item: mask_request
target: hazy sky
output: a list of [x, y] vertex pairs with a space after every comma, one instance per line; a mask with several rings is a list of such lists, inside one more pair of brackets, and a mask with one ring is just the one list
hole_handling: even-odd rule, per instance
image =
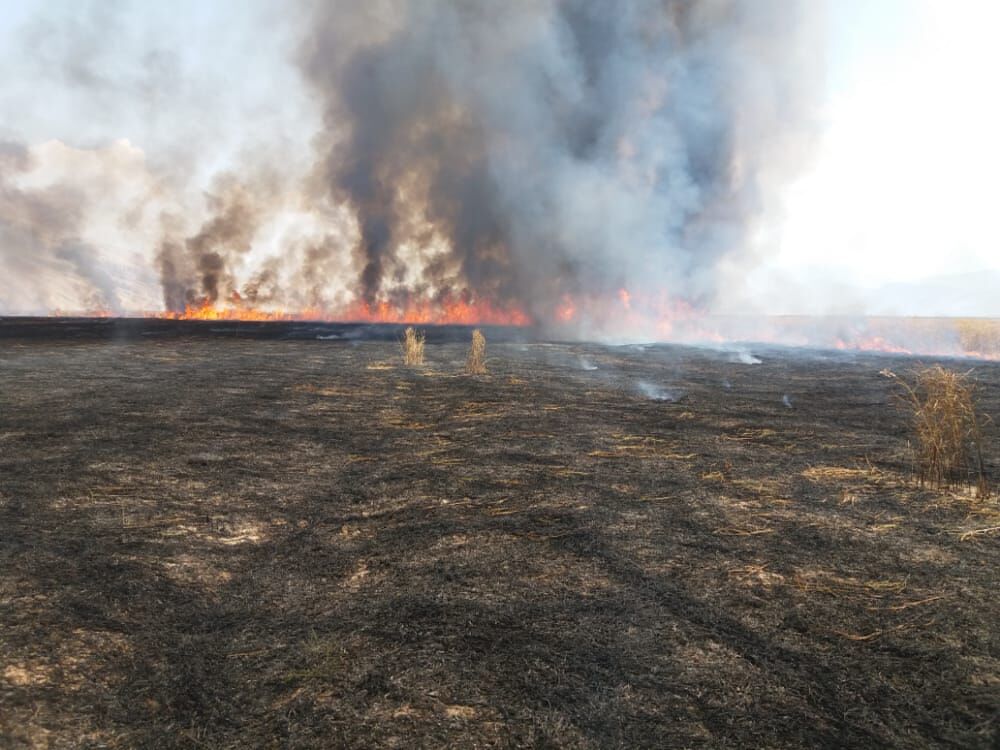
[[[122, 138], [143, 150], [148, 159], [173, 158], [188, 145], [201, 156], [214, 152], [217, 163], [200, 164], [204, 171], [216, 170], [236, 150], [264, 142], [274, 143], [286, 138], [298, 144], [320, 127], [293, 59], [299, 27], [287, 16], [289, 4], [267, 0], [179, 0], [169, 3], [117, 0], [0, 0], [0, 136], [35, 143], [56, 138], [76, 147], [97, 147]], [[195, 145], [211, 142], [210, 150]]]
[[[1000, 165], [1000, 99], [995, 92], [1000, 59], [994, 33], [1000, 24], [1000, 4], [991, 0], [836, 0], [829, 4], [827, 78], [821, 140], [807, 167], [782, 193], [782, 202], [761, 221], [758, 265], [730, 267], [733, 308], [752, 307], [770, 312], [889, 311], [904, 313], [944, 312], [919, 295], [888, 299], [880, 291], [885, 285], [914, 282], [947, 274], [975, 273], [981, 288], [972, 291], [959, 312], [1000, 315], [1000, 291], [987, 286], [1000, 278], [1000, 224], [996, 219]], [[311, 157], [312, 139], [321, 126], [320, 116], [293, 59], [299, 26], [294, 3], [185, 0], [173, 3], [0, 0], [0, 139], [37, 146], [56, 139], [77, 149], [108, 148], [111, 144], [152, 171], [166, 163], [198, 184], [250, 151], [268, 152], [291, 169], [303, 169]], [[134, 274], [137, 288], [154, 282], [145, 271]], [[100, 237], [110, 246], [118, 241], [109, 229]]]
[[[809, 294], [817, 306], [908, 306], [903, 312], [936, 311], [934, 299], [884, 300], [868, 290], [896, 282], [911, 282], [937, 275], [992, 271], [978, 279], [982, 285], [996, 285], [1000, 277], [1000, 224], [996, 221], [1000, 167], [1000, 99], [995, 92], [1000, 57], [994, 36], [1000, 22], [1000, 4], [989, 0], [839, 0], [831, 5], [829, 87], [824, 114], [824, 136], [812, 167], [785, 191], [785, 217], [779, 222], [780, 250], [758, 274], [763, 287], [782, 276], [796, 292]], [[1000, 289], [975, 288], [969, 311], [1000, 315]]]

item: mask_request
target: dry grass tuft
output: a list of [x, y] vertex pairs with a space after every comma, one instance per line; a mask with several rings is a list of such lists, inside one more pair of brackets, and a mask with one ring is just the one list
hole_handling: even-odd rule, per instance
[[412, 327], [407, 327], [404, 333], [404, 339], [401, 345], [403, 350], [404, 364], [408, 366], [416, 366], [424, 364], [425, 334], [422, 332], [418, 332]]
[[1000, 321], [987, 319], [959, 319], [955, 324], [959, 338], [960, 345], [965, 352], [988, 356], [995, 356], [1000, 355]]
[[912, 385], [900, 379], [904, 392], [903, 400], [912, 412], [913, 425], [916, 435], [916, 472], [921, 486], [928, 484], [939, 487], [958, 481], [966, 481], [976, 486], [977, 497], [984, 498], [989, 495], [982, 454], [982, 433], [974, 402], [974, 389], [969, 380], [969, 373], [958, 373], [938, 366], [917, 371], [915, 381]]
[[470, 374], [484, 374], [487, 372], [486, 363], [486, 341], [484, 336], [479, 329], [475, 329], [472, 333], [472, 342], [468, 354], [466, 364], [466, 372]]

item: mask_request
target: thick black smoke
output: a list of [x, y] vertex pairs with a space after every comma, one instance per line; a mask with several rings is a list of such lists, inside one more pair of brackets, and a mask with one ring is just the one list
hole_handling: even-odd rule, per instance
[[[324, 3], [317, 8], [301, 61], [307, 77], [324, 101], [326, 127], [323, 172], [335, 199], [349, 202], [357, 212], [362, 235], [359, 251], [361, 293], [369, 300], [391, 293], [401, 245], [414, 242], [413, 227], [446, 239], [460, 271], [457, 278], [477, 293], [524, 304], [544, 320], [563, 293], [605, 295], [620, 289], [706, 301], [713, 293], [713, 267], [722, 254], [740, 249], [762, 206], [769, 181], [811, 133], [811, 109], [816, 93], [818, 3], [810, 0], [539, 0], [464, 2], [447, 0], [384, 0]], [[442, 272], [442, 277], [425, 279], [433, 288], [447, 290], [457, 277]]]

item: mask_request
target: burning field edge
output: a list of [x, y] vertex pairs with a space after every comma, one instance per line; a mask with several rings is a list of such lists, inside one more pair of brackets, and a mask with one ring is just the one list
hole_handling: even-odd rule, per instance
[[[854, 747], [989, 746], [997, 741], [1000, 704], [1000, 604], [996, 596], [1000, 505], [960, 484], [936, 490], [914, 482], [910, 422], [886, 369], [903, 375], [932, 359], [766, 347], [607, 346], [536, 341], [530, 329], [485, 329], [484, 373], [467, 375], [468, 328], [429, 328], [422, 365], [404, 366], [397, 327], [329, 326], [298, 337], [307, 325], [186, 327], [184, 322], [124, 324], [40, 320], [0, 343], [0, 743], [12, 747]], [[999, 480], [1000, 365], [982, 361], [972, 372], [978, 406], [989, 419], [984, 468], [994, 488]]]
[[604, 343], [666, 342], [706, 346], [747, 345], [993, 360], [1000, 361], [1000, 320], [981, 318], [754, 316], [697, 315], [690, 311], [675, 318], [648, 319], [625, 309], [610, 311], [602, 320], [578, 320], [576, 315], [553, 325], [539, 326], [523, 315], [514, 323], [493, 323], [491, 315], [479, 322], [470, 315], [451, 316], [440, 322], [428, 313], [416, 320], [407, 320], [404, 310], [387, 310], [375, 317], [331, 319], [317, 311], [298, 314], [215, 308], [189, 313], [163, 313], [149, 316], [117, 317], [109, 314], [72, 316], [0, 316], [0, 338], [55, 337], [127, 340], [158, 336], [200, 335], [290, 339], [399, 339], [407, 326], [414, 325], [431, 334], [431, 341], [453, 341], [465, 336], [477, 325], [490, 333], [491, 340], [521, 340], [600, 341]]

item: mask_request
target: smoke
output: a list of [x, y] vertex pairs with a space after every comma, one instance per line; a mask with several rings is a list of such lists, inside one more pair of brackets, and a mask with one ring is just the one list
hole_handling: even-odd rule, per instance
[[445, 241], [453, 264], [427, 270], [429, 285], [443, 291], [463, 282], [478, 293], [523, 304], [540, 320], [550, 320], [563, 294], [606, 297], [625, 287], [642, 299], [675, 296], [706, 305], [716, 292], [713, 268], [720, 257], [741, 248], [765, 204], [769, 182], [797, 160], [812, 134], [819, 7], [804, 0], [621, 0], [527, 0], [515, 3], [460, 3], [430, 0], [384, 0], [376, 3], [335, 3], [318, 5], [302, 59], [303, 70], [324, 103], [326, 152], [321, 169], [334, 199], [353, 206], [361, 229], [359, 286], [364, 298], [374, 300], [390, 291], [401, 264], [400, 248], [432, 235]]
[[635, 382], [635, 387], [639, 394], [649, 400], [675, 402], [679, 400], [684, 396], [683, 392], [666, 388], [652, 382], [643, 380], [639, 380]]
[[102, 151], [78, 152], [53, 142], [31, 149], [21, 143], [0, 143], [0, 258], [8, 281], [0, 290], [0, 309], [17, 309], [45, 313], [84, 301], [88, 309], [119, 312], [123, 309], [120, 294], [128, 295], [129, 285], [138, 280], [84, 237], [95, 228], [96, 196], [118, 199], [124, 207], [132, 205], [127, 189], [142, 174], [134, 151], [125, 143], [117, 143]]
[[265, 306], [274, 304], [295, 310], [310, 309], [321, 310], [344, 302], [350, 297], [332, 288], [331, 281], [341, 281], [350, 264], [343, 257], [356, 242], [350, 216], [301, 190], [293, 176], [280, 174], [271, 167], [223, 174], [203, 196], [202, 222], [194, 226], [177, 213], [162, 216], [160, 244], [156, 256], [166, 311], [182, 311], [189, 307], [241, 305]]
[[183, 310], [187, 304], [213, 304], [227, 300], [236, 290], [233, 268], [249, 250], [253, 238], [266, 214], [267, 202], [241, 184], [227, 178], [218, 187], [217, 191], [206, 196], [210, 216], [196, 233], [181, 242], [171, 238], [164, 239], [157, 257], [162, 281], [165, 307], [169, 310]]
[[[301, 14], [262, 0], [243, 15], [212, 7], [190, 25], [143, 4], [87, 5], [79, 12], [28, 23], [16, 52], [58, 105], [59, 132], [0, 149], [0, 253], [13, 282], [0, 282], [0, 310], [39, 311], [91, 307], [131, 311], [239, 304], [335, 310], [360, 302], [405, 305], [411, 300], [480, 299], [504, 309], [521, 309], [542, 323], [557, 322], [571, 297], [578, 334], [594, 334], [604, 323], [600, 300], [623, 300], [632, 315], [655, 319], [681, 302], [703, 310], [726, 291], [718, 285], [720, 260], [743, 250], [781, 180], [802, 162], [814, 134], [812, 115], [819, 94], [821, 6], [810, 0], [525, 0], [510, 3], [397, 0], [303, 2]], [[0, 95], [24, 131], [49, 133], [27, 102], [33, 92], [0, 77]], [[103, 41], [112, 30], [120, 43], [117, 58]]]

